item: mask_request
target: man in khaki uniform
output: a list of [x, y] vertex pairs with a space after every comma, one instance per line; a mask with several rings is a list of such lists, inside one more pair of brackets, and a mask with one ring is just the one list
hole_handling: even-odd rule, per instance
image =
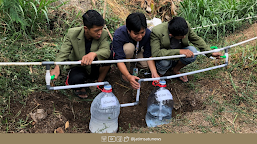
[[[184, 18], [180, 17], [175, 17], [169, 22], [167, 22], [160, 24], [156, 26], [152, 29], [151, 38], [151, 43], [152, 55], [153, 57], [157, 57], [177, 55], [182, 55], [183, 53], [187, 57], [183, 57], [178, 60], [162, 60], [156, 61], [156, 66], [157, 70], [160, 75], [164, 75], [170, 68], [173, 68], [172, 72], [174, 73], [172, 74], [180, 74], [180, 69], [196, 60], [196, 55], [195, 57], [194, 53], [197, 53], [195, 46], [199, 48], [201, 51], [207, 51], [211, 49], [208, 47], [203, 39], [196, 35]], [[208, 57], [212, 56], [217, 58], [218, 60], [222, 54], [218, 52], [215, 52], [211, 54], [207, 54]], [[183, 76], [179, 78], [179, 79], [184, 82], [188, 82], [187, 76]], [[190, 41], [194, 46], [190, 46], [189, 43]]]
[[[83, 84], [87, 81], [91, 80], [104, 81], [106, 75], [111, 65], [104, 64], [98, 65], [95, 64], [91, 65], [93, 60], [107, 60], [110, 56], [110, 51], [109, 44], [107, 40], [109, 34], [103, 29], [104, 25], [104, 20], [98, 12], [94, 10], [89, 10], [82, 16], [84, 25], [83, 27], [77, 27], [69, 29], [64, 42], [56, 58], [55, 62], [68, 61], [81, 61], [81, 66], [73, 65], [69, 67], [69, 73], [67, 77], [66, 84], [67, 85]], [[87, 98], [86, 88], [82, 88], [80, 89], [74, 89], [75, 94], [82, 98]], [[51, 75], [55, 75], [55, 80], [60, 74], [60, 68], [57, 64], [54, 69], [50, 71]]]

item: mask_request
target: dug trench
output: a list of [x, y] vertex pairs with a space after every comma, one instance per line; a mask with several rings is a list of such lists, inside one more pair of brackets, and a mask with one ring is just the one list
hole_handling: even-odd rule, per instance
[[[49, 91], [47, 90], [34, 92], [27, 97], [26, 104], [22, 104], [16, 101], [11, 102], [11, 112], [13, 116], [9, 118], [17, 123], [9, 126], [9, 130], [15, 133], [19, 132], [26, 133], [55, 133], [58, 128], [63, 130], [64, 133], [90, 133], [89, 127], [90, 117], [90, 109], [91, 103], [96, 95], [102, 91], [97, 89], [96, 91], [91, 93], [87, 99], [80, 99], [73, 94], [71, 90], [67, 90]], [[118, 122], [119, 127], [118, 132], [125, 133], [136, 127], [139, 128], [147, 127], [145, 120], [145, 117], [147, 109], [147, 99], [154, 87], [151, 82], [142, 82], [141, 87], [139, 104], [135, 106], [125, 107], [121, 107]], [[195, 110], [204, 110], [203, 100], [194, 93], [193, 89], [188, 86], [188, 83], [183, 83], [177, 79], [171, 79], [166, 81], [167, 83], [167, 88], [173, 96], [174, 102], [174, 106], [172, 116], [174, 118]], [[120, 81], [120, 72], [116, 66], [112, 66], [110, 71], [105, 79], [112, 85], [114, 95], [118, 98], [120, 104], [135, 102], [136, 98], [136, 90], [134, 90], [129, 86]], [[31, 117], [31, 113], [35, 113], [37, 109], [43, 109], [46, 114], [44, 118], [35, 122]], [[188, 76], [189, 80], [194, 78], [193, 75]], [[61, 76], [60, 80], [64, 80], [66, 76]], [[68, 120], [69, 126], [66, 125]], [[151, 76], [144, 76], [149, 78]]]

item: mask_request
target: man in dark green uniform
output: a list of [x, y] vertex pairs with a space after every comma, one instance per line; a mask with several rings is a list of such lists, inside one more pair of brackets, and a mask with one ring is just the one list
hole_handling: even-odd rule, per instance
[[[102, 16], [98, 12], [94, 10], [89, 10], [82, 16], [83, 20], [84, 26], [80, 27], [77, 27], [69, 29], [64, 42], [56, 58], [55, 62], [68, 61], [81, 61], [81, 65], [77, 66], [78, 65], [72, 65], [69, 69], [69, 71], [66, 82], [66, 85], [82, 84], [89, 80], [96, 80], [100, 82], [103, 81], [110, 67], [109, 65], [101, 65], [91, 64], [93, 60], [104, 60], [110, 58], [110, 53], [109, 42], [107, 41], [108, 35], [107, 31], [103, 30], [104, 24], [104, 20]], [[75, 89], [74, 91], [79, 97], [84, 98], [88, 97], [85, 88]], [[55, 75], [55, 80], [60, 74], [60, 68], [57, 64], [54, 69], [50, 71], [51, 75]]]
[[[196, 55], [195, 57], [194, 53], [197, 53], [195, 46], [199, 48], [201, 51], [207, 51], [211, 49], [206, 45], [205, 41], [201, 38], [191, 29], [189, 25], [184, 18], [180, 17], [174, 17], [171, 21], [160, 24], [156, 26], [152, 29], [151, 38], [151, 43], [152, 55], [153, 57], [157, 57], [177, 55], [182, 55], [183, 53], [187, 57], [183, 57], [178, 60], [162, 60], [156, 61], [156, 66], [157, 70], [160, 75], [164, 75], [170, 68], [174, 68], [172, 70], [173, 74], [180, 74], [180, 69], [196, 60]], [[215, 52], [211, 54], [207, 54], [208, 57], [212, 56], [217, 58], [218, 60], [222, 54], [218, 52]], [[187, 82], [188, 80], [187, 76], [183, 76], [179, 78], [182, 82]], [[190, 46], [189, 43], [190, 41], [194, 46]]]

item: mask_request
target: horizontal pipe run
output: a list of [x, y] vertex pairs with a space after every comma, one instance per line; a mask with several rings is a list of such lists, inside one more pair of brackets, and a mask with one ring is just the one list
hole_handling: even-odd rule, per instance
[[[216, 66], [204, 69], [194, 71], [185, 73], [179, 74], [168, 76], [155, 78], [151, 78], [139, 79], [138, 82], [141, 86], [141, 82], [144, 81], [149, 81], [162, 80], [174, 78], [183, 76], [187, 75], [191, 75], [193, 74], [202, 72], [211, 70], [224, 67], [227, 66], [227, 62], [226, 64]], [[139, 101], [140, 89], [141, 88], [137, 89], [136, 100], [137, 101]]]
[[42, 62], [0, 62], [0, 66], [13, 66], [26, 65], [42, 65]]
[[58, 90], [63, 89], [78, 88], [85, 87], [94, 86], [103, 85], [107, 85], [110, 83], [108, 82], [98, 82], [96, 83], [92, 83], [82, 84], [70, 85], [64, 86], [60, 86], [50, 87], [50, 90]]
[[[175, 58], [185, 57], [185, 55], [174, 55], [172, 56], [158, 57], [146, 58], [130, 59], [114, 60], [107, 60], [97, 61], [93, 61], [92, 64], [108, 63], [113, 63], [128, 62], [136, 62], [141, 61], [156, 60], [170, 59]], [[56, 65], [68, 65], [77, 64], [81, 64], [81, 61], [73, 62], [75, 61], [66, 61], [64, 62], [55, 62]], [[222, 51], [220, 49], [216, 49], [214, 50], [208, 51], [196, 53], [193, 54], [196, 55], [197, 55], [210, 53]]]
[[120, 107], [125, 107], [138, 105], [138, 102], [133, 102], [135, 103], [131, 103], [121, 104]]
[[[74, 65], [81, 64], [81, 61], [71, 61], [59, 62], [46, 61], [42, 62], [0, 62], [0, 66], [3, 65], [9, 66], [14, 65], [54, 65], [52, 64], [59, 65]], [[173, 56], [155, 57], [149, 58], [131, 59], [113, 60], [107, 60], [97, 61], [93, 61], [92, 64], [109, 63], [129, 62], [147, 61], [150, 60], [158, 60], [167, 59], [178, 58], [185, 57], [185, 55], [173, 55]], [[223, 47], [225, 48], [218, 49], [207, 51], [202, 52], [194, 53], [194, 55], [206, 54], [209, 53], [218, 52], [222, 50], [230, 48], [231, 47]]]
[[[92, 64], [108, 63], [112, 63], [127, 62], [136, 62], [140, 61], [157, 60], [167, 59], [178, 58], [185, 57], [185, 55], [172, 55], [174, 56], [157, 57], [148, 58], [132, 59], [113, 60], [107, 60], [97, 61], [93, 61]], [[219, 49], [216, 49], [208, 51], [194, 53], [194, 55], [209, 54], [207, 53], [219, 52], [233, 47], [236, 46], [246, 43], [253, 40], [257, 39], [257, 37], [256, 37], [249, 39], [233, 45], [224, 47]], [[76, 64], [81, 64], [81, 61], [75, 61], [77, 62], [69, 61], [71, 62], [66, 61], [68, 62], [55, 62], [55, 64], [59, 65]]]
[[235, 44], [230, 46], [230, 48], [240, 45], [241, 45], [250, 41], [257, 39], [257, 37], [256, 37], [249, 39]]
[[[97, 61], [93, 61], [92, 64], [109, 63], [129, 62], [136, 62], [141, 61], [156, 60], [169, 59], [176, 58], [185, 57], [185, 55], [175, 55], [171, 56], [159, 57], [148, 58], [132, 59], [114, 60], [107, 60]], [[59, 65], [68, 65], [81, 64], [81, 61], [67, 61], [65, 62], [0, 62], [0, 66], [4, 66], [19, 65], [45, 65], [50, 64], [50, 65], [54, 64]], [[202, 52], [194, 53], [194, 55], [206, 54], [209, 53], [217, 52], [234, 47], [248, 42], [257, 39], [257, 37], [256, 37], [249, 39], [235, 44], [233, 45], [218, 49], [207, 51]]]
[[170, 79], [179, 77], [187, 75], [190, 75], [198, 73], [207, 71], [215, 69], [220, 68], [227, 66], [227, 64], [223, 64], [221, 65], [215, 66], [203, 69], [190, 72], [178, 74], [169, 76], [162, 77], [156, 78], [151, 78], [141, 79], [137, 82], [146, 81], [150, 81], [159, 80]]

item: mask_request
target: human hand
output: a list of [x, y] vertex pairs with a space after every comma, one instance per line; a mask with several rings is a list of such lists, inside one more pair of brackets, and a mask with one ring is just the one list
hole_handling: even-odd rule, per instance
[[223, 59], [219, 56], [223, 56], [223, 54], [219, 52], [216, 52], [212, 53], [212, 56], [217, 58], [215, 59]]
[[157, 74], [159, 73], [152, 73], [152, 78], [154, 78], [161, 77]]
[[55, 75], [54, 81], [55, 80], [56, 80], [60, 74], [60, 69], [58, 65], [56, 65], [55, 68], [50, 71], [50, 75], [53, 76], [51, 75]]
[[182, 56], [182, 54], [186, 55], [186, 58], [189, 58], [194, 56], [194, 53], [188, 49], [180, 49], [180, 53]]
[[133, 89], [139, 89], [140, 88], [140, 84], [135, 80], [139, 80], [140, 78], [136, 76], [130, 75], [128, 75], [127, 78], [130, 83], [130, 85], [131, 85]]
[[83, 66], [87, 65], [91, 65], [92, 61], [94, 60], [97, 55], [95, 52], [92, 52], [88, 53], [89, 54], [83, 56], [81, 61], [81, 65]]

